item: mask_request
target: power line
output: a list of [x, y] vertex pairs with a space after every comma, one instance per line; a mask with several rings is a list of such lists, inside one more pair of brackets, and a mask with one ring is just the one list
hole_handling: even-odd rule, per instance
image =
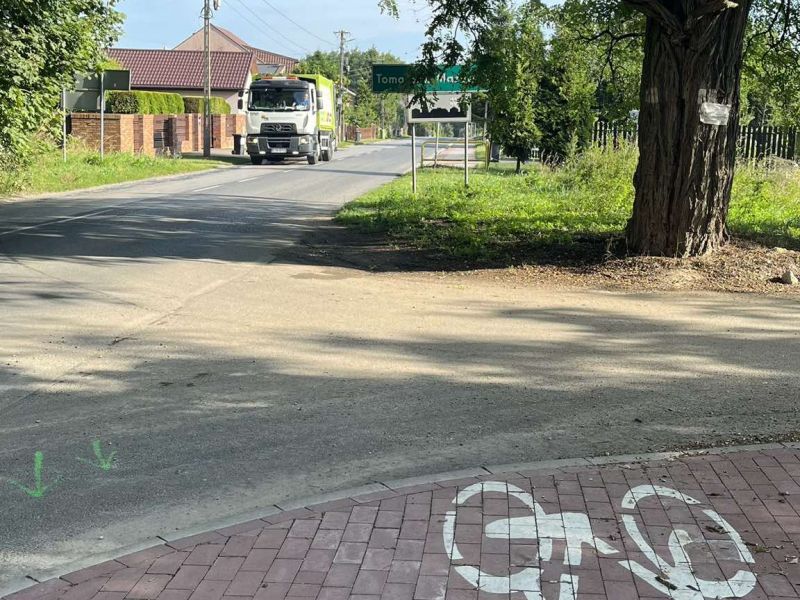
[[262, 0], [262, 2], [268, 6], [274, 11], [287, 20], [306, 33], [310, 35], [320, 41], [328, 45], [335, 47], [335, 45], [328, 40], [326, 40], [309, 30], [305, 27], [291, 18], [276, 7], [272, 3], [267, 0]]
[[[308, 49], [301, 46], [278, 31], [256, 12], [241, 0], [236, 0], [240, 5], [253, 15], [253, 17], [262, 23], [273, 33], [285, 40], [285, 42], [298, 49], [304, 54], [308, 54], [312, 53]], [[244, 18], [249, 20], [249, 18], [234, 8], [234, 11]], [[232, 3], [227, 5], [233, 8]]]

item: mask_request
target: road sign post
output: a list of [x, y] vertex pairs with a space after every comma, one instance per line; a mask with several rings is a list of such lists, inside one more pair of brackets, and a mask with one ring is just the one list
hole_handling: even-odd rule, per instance
[[469, 187], [469, 164], [468, 160], [469, 142], [469, 123], [465, 123], [464, 142], [464, 175], [465, 187]]
[[434, 165], [435, 169], [438, 165], [439, 144], [440, 140], [440, 123], [437, 122], [436, 127], [436, 139], [435, 146]]
[[417, 178], [416, 155], [416, 125], [411, 123], [411, 127], [412, 167], [412, 191], [415, 196], [417, 193]]
[[61, 107], [62, 111], [62, 154], [63, 162], [67, 163], [67, 104], [66, 87], [62, 87]]
[[100, 144], [100, 157], [101, 161], [104, 160], [104, 146], [105, 122], [104, 118], [105, 112], [105, 100], [104, 96], [105, 92], [105, 84], [104, 86], [105, 76], [103, 72], [100, 75], [100, 138], [99, 142]]

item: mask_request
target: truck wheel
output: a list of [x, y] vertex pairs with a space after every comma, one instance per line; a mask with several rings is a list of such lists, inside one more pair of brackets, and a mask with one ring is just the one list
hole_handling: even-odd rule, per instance
[[318, 156], [317, 153], [315, 153], [311, 155], [308, 155], [307, 160], [309, 165], [313, 165], [317, 164], [318, 160]]
[[327, 162], [331, 160], [331, 154], [332, 154], [330, 149], [328, 149], [322, 151], [321, 156], [322, 161]]
[[250, 159], [253, 165], [262, 165], [263, 163], [263, 159], [259, 156], [250, 155]]

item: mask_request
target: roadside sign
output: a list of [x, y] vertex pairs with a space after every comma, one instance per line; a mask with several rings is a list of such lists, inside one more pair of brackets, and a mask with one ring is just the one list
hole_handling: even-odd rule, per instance
[[100, 94], [99, 90], [82, 90], [84, 91], [65, 92], [64, 105], [67, 111], [76, 112], [95, 112], [99, 110], [99, 104]]
[[471, 122], [471, 105], [470, 101], [462, 102], [463, 94], [459, 93], [448, 93], [446, 94], [437, 94], [436, 100], [430, 99], [425, 107], [419, 102], [410, 105], [406, 111], [407, 123], [466, 123]]
[[113, 90], [121, 90], [126, 91], [130, 90], [131, 85], [130, 70], [108, 70], [103, 72], [103, 86], [106, 91]]
[[[412, 65], [404, 64], [373, 64], [372, 69], [372, 86], [374, 92], [411, 93], [413, 89], [411, 78]], [[439, 93], [456, 92], [464, 93], [480, 91], [473, 87], [463, 87], [461, 80], [462, 67], [458, 66], [451, 67], [440, 67], [440, 73], [436, 80], [426, 85], [426, 91]]]
[[[108, 70], [103, 72], [102, 89], [109, 90], [130, 90], [130, 70]], [[77, 75], [75, 79], [75, 91], [79, 92], [90, 91], [99, 91], [101, 88], [101, 83], [99, 74], [90, 74], [86, 75]]]
[[101, 110], [100, 101], [101, 88], [106, 91], [113, 90], [130, 90], [130, 70], [108, 70], [103, 72], [103, 79], [101, 83], [99, 74], [79, 75], [75, 77], [74, 91], [67, 91], [65, 97], [65, 106], [67, 110], [78, 112], [93, 112]]

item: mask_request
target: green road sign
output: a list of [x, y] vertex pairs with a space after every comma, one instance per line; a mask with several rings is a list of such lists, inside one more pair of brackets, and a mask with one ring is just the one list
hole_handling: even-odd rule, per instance
[[[413, 91], [410, 76], [413, 65], [401, 64], [376, 64], [372, 66], [373, 76], [373, 92], [409, 93]], [[426, 90], [430, 92], [478, 92], [478, 88], [470, 87], [463, 87], [460, 79], [461, 69], [460, 65], [452, 67], [441, 67], [439, 76], [437, 80], [426, 85]]]

